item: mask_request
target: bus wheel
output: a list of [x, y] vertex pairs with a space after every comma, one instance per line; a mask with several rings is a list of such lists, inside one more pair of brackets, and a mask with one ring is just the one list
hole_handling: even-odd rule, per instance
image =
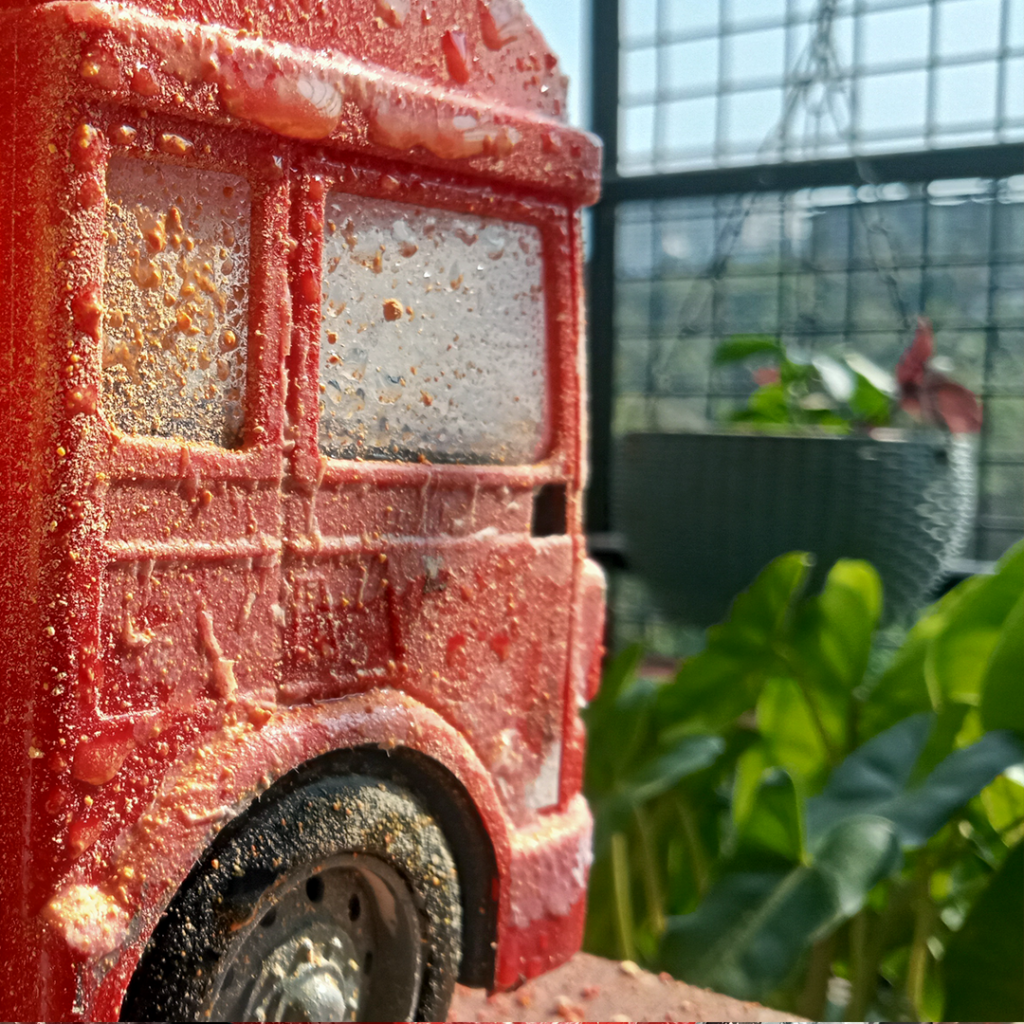
[[145, 1021], [267, 1021], [444, 1020], [459, 967], [461, 944], [460, 892], [452, 856], [439, 826], [406, 789], [375, 778], [353, 774], [272, 788], [221, 833], [182, 886], [154, 932], [126, 993], [120, 1020]]

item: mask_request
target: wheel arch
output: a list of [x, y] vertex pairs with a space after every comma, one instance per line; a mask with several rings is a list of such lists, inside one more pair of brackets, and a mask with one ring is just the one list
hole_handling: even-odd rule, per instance
[[[90, 953], [74, 945], [70, 924], [64, 939], [80, 964], [79, 989], [85, 1011], [95, 1019], [118, 1020], [123, 998], [147, 943], [171, 901], [221, 832], [231, 832], [267, 793], [295, 785], [311, 771], [325, 773], [361, 765], [410, 790], [435, 817], [447, 839], [461, 876], [466, 872], [468, 896], [464, 897], [464, 951], [458, 980], [474, 986], [492, 987], [495, 975], [495, 944], [507, 910], [512, 828], [492, 778], [464, 737], [435, 711], [396, 691], [381, 689], [321, 704], [281, 709], [261, 730], [226, 728], [186, 756], [121, 842], [102, 877], [78, 871], [67, 877], [51, 902], [56, 903], [70, 890], [88, 891], [97, 907], [126, 907], [109, 945]], [[51, 914], [51, 923], [60, 932], [65, 930]]]
[[245, 816], [261, 801], [323, 777], [353, 774], [373, 776], [402, 786], [419, 799], [437, 822], [445, 836], [457, 868], [463, 912], [463, 946], [459, 982], [474, 987], [491, 987], [495, 974], [495, 948], [498, 931], [498, 890], [499, 874], [496, 854], [485, 824], [467, 789], [447, 767], [435, 758], [412, 747], [398, 746], [389, 750], [370, 744], [330, 751], [303, 763], [277, 780], [270, 788], [250, 803], [245, 812], [226, 826], [224, 832], [240, 829]]

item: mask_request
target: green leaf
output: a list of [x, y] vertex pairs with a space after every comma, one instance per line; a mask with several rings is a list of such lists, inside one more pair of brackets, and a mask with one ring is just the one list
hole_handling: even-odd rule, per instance
[[853, 393], [848, 402], [851, 411], [855, 419], [873, 426], [883, 426], [889, 423], [893, 405], [891, 397], [877, 387], [861, 373], [856, 372]]
[[807, 832], [811, 847], [840, 822], [854, 815], [871, 814], [890, 820], [898, 831], [902, 846], [912, 849], [922, 846], [959, 809], [1003, 771], [1024, 758], [1024, 742], [1009, 731], [989, 732], [969, 747], [952, 752], [918, 786], [907, 788], [913, 769], [925, 746], [934, 717], [920, 714], [908, 719], [865, 743], [836, 768], [822, 794], [807, 801]]
[[787, 629], [792, 609], [803, 590], [813, 560], [809, 554], [793, 552], [778, 557], [766, 566], [748, 589], [737, 596], [725, 622], [709, 629], [707, 644], [702, 652], [684, 663], [674, 680], [662, 687], [658, 696], [658, 718], [665, 733], [672, 735], [675, 731], [712, 732], [719, 730], [754, 705], [767, 678], [778, 670], [774, 648]]
[[[746, 999], [756, 999], [776, 987], [780, 978], [785, 978], [806, 943], [806, 934], [817, 926], [820, 915], [815, 913], [796, 936], [773, 934], [769, 929], [775, 915], [771, 897], [785, 887], [791, 873], [783, 871], [727, 874], [716, 883], [693, 914], [669, 917], [658, 957], [658, 965], [680, 980]], [[763, 934], [766, 941], [757, 943]]]
[[800, 863], [804, 856], [804, 828], [802, 804], [791, 776], [782, 768], [772, 768], [764, 773], [749, 813], [738, 836], [738, 860], [763, 863], [766, 855], [794, 864]]
[[622, 780], [619, 798], [631, 807], [640, 805], [671, 789], [679, 780], [711, 765], [725, 749], [725, 742], [720, 736], [706, 735], [680, 737], [670, 750], [659, 756], [645, 761]]
[[955, 749], [979, 740], [985, 731], [979, 726], [975, 735], [967, 735], [964, 730], [965, 721], [972, 710], [963, 704], [948, 703], [937, 714], [926, 744], [914, 767], [908, 786], [912, 787], [918, 784], [931, 772]]
[[990, 824], [996, 832], [1002, 833], [1012, 828], [1020, 828], [1024, 822], [1024, 785], [1005, 774], [995, 780], [981, 792], [980, 799]]
[[786, 657], [795, 678], [800, 684], [807, 710], [813, 712], [812, 727], [821, 735], [814, 740], [801, 740], [794, 735], [795, 727], [784, 722], [780, 725], [798, 744], [827, 739], [829, 759], [834, 761], [848, 747], [849, 697], [863, 682], [882, 605], [882, 584], [877, 572], [868, 562], [843, 559], [835, 562], [820, 593], [802, 602], [795, 614]]
[[1024, 929], [1020, 926], [1024, 916], [1024, 844], [1019, 844], [1011, 850], [983, 893], [977, 900], [960, 930], [954, 934], [948, 944], [942, 966], [946, 987], [945, 1019], [957, 1020], [1024, 1021]]
[[771, 766], [769, 754], [764, 743], [756, 742], [747, 749], [737, 758], [733, 779], [733, 788], [731, 804], [731, 811], [733, 828], [738, 833], [751, 813], [765, 770]]
[[834, 685], [848, 693], [862, 682], [882, 608], [882, 583], [877, 571], [868, 562], [843, 559], [836, 562], [830, 571], [821, 594], [810, 602], [812, 614], [797, 626], [817, 628], [814, 638], [797, 631], [793, 640], [815, 673], [814, 681], [820, 685]]
[[872, 736], [913, 713], [928, 710], [940, 710], [947, 700], [977, 704], [988, 660], [998, 640], [1002, 624], [1020, 595], [1024, 566], [1024, 544], [1017, 544], [1000, 559], [995, 576], [974, 576], [962, 582], [921, 615], [885, 673], [872, 684], [860, 720], [861, 736]]
[[808, 800], [806, 812], [808, 839], [812, 845], [845, 819], [864, 814], [888, 816], [884, 813], [901, 794], [910, 778], [915, 764], [925, 746], [934, 718], [928, 714], [919, 714], [911, 717], [873, 738], [849, 755], [833, 772], [821, 794]]
[[1024, 595], [1022, 595], [1004, 621], [1000, 635], [990, 657], [981, 686], [981, 716], [983, 724], [989, 729], [1006, 728], [1024, 732]]
[[968, 589], [980, 582], [975, 576], [953, 589], [938, 602], [922, 613], [897, 652], [887, 670], [871, 684], [866, 693], [859, 720], [859, 734], [863, 739], [873, 736], [914, 714], [938, 710], [942, 704], [941, 696], [929, 688], [925, 673], [925, 663], [931, 641], [944, 630], [950, 617]]
[[774, 762], [782, 766], [804, 784], [807, 789], [817, 789], [821, 784], [830, 762], [829, 754], [815, 719], [800, 688], [793, 679], [777, 677], [769, 680], [763, 688], [756, 709], [758, 728]]
[[898, 855], [892, 824], [882, 819], [863, 817], [845, 821], [832, 831], [811, 865], [801, 865], [788, 872], [747, 872], [727, 874], [713, 887], [695, 913], [669, 919], [659, 958], [662, 965], [684, 981], [716, 989], [742, 999], [763, 999], [790, 975], [808, 946], [860, 910], [868, 891], [890, 871]]
[[713, 352], [713, 364], [717, 366], [744, 360], [758, 354], [767, 353], [777, 356], [782, 356], [783, 349], [778, 339], [772, 336], [760, 335], [734, 335], [727, 340], [719, 344]]
[[[961, 600], [949, 610], [946, 628], [935, 636], [928, 651], [925, 669], [933, 678], [942, 698], [975, 705], [979, 703], [982, 685], [989, 659], [1001, 635], [1003, 623], [1020, 598], [1024, 581], [1024, 544], [1017, 544], [1001, 561], [995, 575], [977, 578], [974, 586], [965, 590]], [[1024, 728], [1024, 715], [1013, 727]]]
[[1008, 729], [987, 732], [979, 741], [966, 748], [954, 751], [918, 786], [901, 793], [885, 813], [897, 826], [904, 846], [910, 848], [920, 847], [947, 822], [955, 812], [1010, 766], [1024, 760], [1024, 741]]
[[751, 394], [746, 407], [734, 413], [731, 418], [735, 422], [743, 422], [784, 424], [790, 422], [792, 417], [785, 390], [780, 383], [772, 383], [760, 387]]

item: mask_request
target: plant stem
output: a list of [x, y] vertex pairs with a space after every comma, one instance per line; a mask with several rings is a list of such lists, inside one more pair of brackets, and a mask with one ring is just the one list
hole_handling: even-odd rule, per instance
[[862, 1020], [876, 984], [877, 966], [877, 958], [869, 944], [870, 919], [868, 907], [863, 907], [851, 920], [849, 930], [851, 992], [843, 1018], [852, 1021]]
[[708, 865], [701, 840], [695, 814], [687, 796], [677, 791], [676, 805], [680, 818], [683, 836], [693, 873], [699, 899], [703, 898], [710, 881]]
[[934, 922], [934, 910], [930, 896], [931, 867], [926, 851], [922, 851], [915, 874], [913, 898], [914, 914], [914, 929], [908, 964], [906, 982], [906, 994], [914, 1015], [914, 1020], [921, 1020], [920, 1009], [928, 966], [929, 949], [927, 944]]
[[665, 916], [657, 862], [650, 833], [651, 829], [649, 818], [643, 807], [633, 807], [640, 841], [643, 866], [642, 874], [649, 922], [651, 929], [656, 936], [661, 934], [665, 927]]
[[621, 958], [627, 960], [636, 960], [636, 955], [633, 934], [633, 918], [627, 838], [625, 834], [616, 831], [611, 838], [611, 855], [614, 895], [615, 917]]
[[824, 1015], [826, 1003], [827, 992], [836, 945], [836, 933], [832, 932], [812, 945], [804, 986], [797, 1000], [797, 1012], [812, 1020], [820, 1021]]

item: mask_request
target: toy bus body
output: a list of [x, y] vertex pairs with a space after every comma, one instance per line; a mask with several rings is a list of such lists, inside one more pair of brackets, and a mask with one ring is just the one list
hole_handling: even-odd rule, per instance
[[279, 776], [334, 750], [377, 748], [439, 764], [483, 829], [490, 849], [467, 914], [463, 979], [506, 988], [567, 958], [581, 942], [591, 822], [580, 792], [583, 737], [577, 709], [596, 685], [603, 601], [600, 573], [586, 560], [579, 513], [584, 474], [580, 206], [597, 198], [598, 144], [557, 120], [564, 85], [537, 32], [514, 4], [295, 0], [265, 10], [192, 0], [152, 11], [85, 0], [6, 8], [2, 17], [0, 209], [6, 332], [0, 371], [3, 410], [0, 647], [4, 653], [0, 902], [0, 1007], [6, 1020], [117, 1020], [125, 990], [157, 921], [211, 839]]

